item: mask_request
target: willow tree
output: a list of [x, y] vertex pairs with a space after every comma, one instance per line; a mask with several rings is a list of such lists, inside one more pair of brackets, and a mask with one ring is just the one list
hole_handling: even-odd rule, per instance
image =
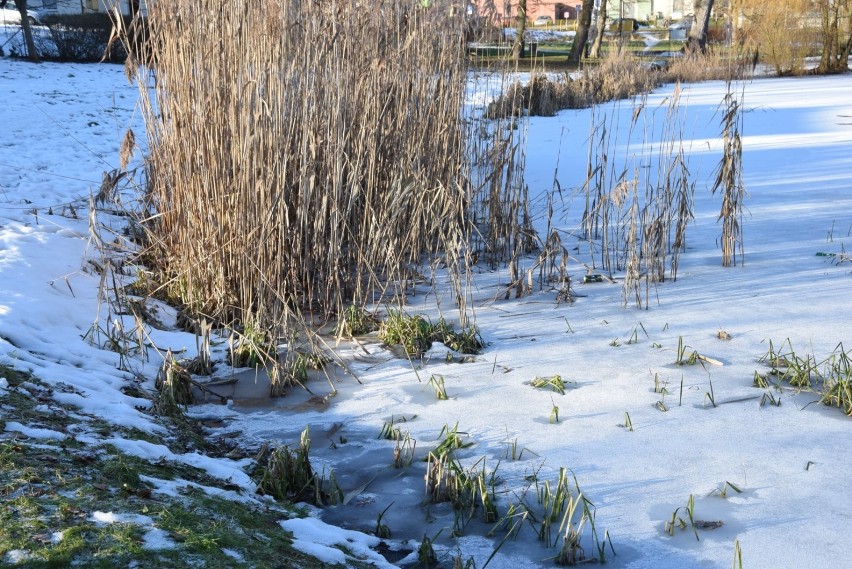
[[735, 47], [741, 50], [741, 55], [750, 54], [754, 62], [759, 50], [759, 58], [774, 68], [777, 75], [796, 75], [804, 72], [806, 59], [812, 52], [813, 29], [801, 24], [806, 21], [811, 5], [811, 0], [775, 0], [776, 4], [770, 5], [764, 0], [739, 0], [732, 17], [742, 15], [744, 24], [742, 32], [738, 32]]

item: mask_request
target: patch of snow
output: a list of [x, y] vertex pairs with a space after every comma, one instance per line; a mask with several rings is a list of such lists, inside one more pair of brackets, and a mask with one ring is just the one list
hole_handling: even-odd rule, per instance
[[153, 520], [151, 517], [139, 514], [125, 514], [110, 512], [94, 511], [90, 517], [90, 521], [102, 524], [125, 523], [130, 523], [140, 525], [153, 525]]
[[329, 525], [316, 517], [290, 519], [280, 522], [281, 527], [294, 534], [293, 546], [303, 552], [313, 555], [326, 562], [342, 564], [346, 563], [347, 556], [339, 549], [333, 546], [345, 547], [356, 559], [369, 562], [381, 568], [390, 569], [395, 567], [379, 554], [370, 548], [379, 545], [380, 539], [374, 536]]
[[143, 549], [150, 550], [165, 550], [174, 549], [177, 547], [177, 543], [173, 540], [171, 538], [167, 532], [159, 528], [153, 527], [146, 532], [143, 537]]
[[244, 556], [240, 553], [234, 550], [226, 548], [222, 548], [221, 551], [227, 556], [239, 562], [244, 562], [245, 560]]
[[51, 429], [35, 428], [24, 425], [18, 422], [10, 421], [5, 424], [5, 431], [12, 432], [18, 432], [30, 438], [36, 439], [55, 440], [65, 440], [69, 435]]
[[90, 519], [95, 522], [100, 523], [109, 524], [118, 522], [118, 516], [112, 512], [108, 512], [94, 511]]
[[210, 496], [235, 502], [248, 503], [258, 503], [270, 500], [271, 498], [267, 496], [260, 496], [247, 493], [243, 494], [233, 491], [204, 485], [182, 479], [165, 480], [145, 475], [141, 475], [139, 479], [155, 487], [151, 492], [174, 497], [181, 497], [183, 489], [191, 488], [200, 490]]
[[340, 565], [345, 566], [347, 563], [347, 556], [339, 549], [316, 542], [309, 539], [294, 538], [291, 544], [293, 548], [330, 565]]
[[146, 530], [143, 539], [143, 549], [150, 550], [159, 550], [176, 549], [177, 543], [171, 538], [167, 532], [154, 526], [154, 522], [152, 518], [145, 515], [96, 511], [91, 514], [89, 519], [97, 524], [107, 525], [117, 523], [124, 523], [145, 526]]
[[185, 464], [204, 470], [212, 477], [227, 481], [253, 493], [256, 488], [255, 484], [243, 469], [252, 463], [252, 459], [244, 459], [237, 461], [221, 458], [213, 458], [196, 452], [181, 454], [172, 453], [165, 445], [160, 445], [141, 440], [132, 440], [121, 438], [112, 438], [103, 440], [103, 444], [111, 444], [124, 453], [153, 462], [163, 460]]
[[29, 550], [17, 549], [13, 549], [6, 552], [5, 557], [6, 562], [12, 565], [24, 563], [32, 558], [32, 554]]

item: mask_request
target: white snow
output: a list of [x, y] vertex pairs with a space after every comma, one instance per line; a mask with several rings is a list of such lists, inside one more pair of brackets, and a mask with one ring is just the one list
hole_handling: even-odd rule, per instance
[[308, 517], [283, 521], [279, 524], [286, 530], [293, 532], [294, 536], [293, 546], [297, 549], [314, 556], [327, 563], [346, 563], [348, 557], [340, 550], [333, 546], [344, 546], [356, 559], [368, 561], [378, 567], [393, 568], [382, 556], [370, 549], [380, 543], [378, 538], [359, 532], [346, 530], [329, 525], [316, 518]]
[[23, 563], [27, 561], [32, 558], [32, 554], [27, 550], [17, 549], [13, 549], [6, 552], [5, 557], [6, 562], [12, 565]]
[[230, 549], [226, 548], [222, 548], [222, 552], [229, 557], [233, 558], [235, 560], [240, 562], [244, 562], [245, 560], [243, 555], [237, 551]]
[[27, 437], [35, 439], [62, 440], [66, 439], [68, 435], [51, 429], [35, 428], [13, 421], [5, 423], [5, 431], [21, 433]]
[[231, 483], [252, 492], [257, 487], [243, 469], [252, 462], [247, 459], [236, 461], [225, 459], [216, 459], [197, 453], [175, 454], [164, 445], [159, 445], [141, 440], [132, 440], [120, 438], [112, 438], [103, 440], [103, 444], [111, 444], [124, 453], [153, 462], [164, 460], [189, 465], [205, 471], [211, 476]]
[[94, 511], [90, 518], [93, 522], [102, 524], [127, 523], [142, 525], [149, 525], [153, 523], [153, 519], [148, 516], [137, 514], [125, 514], [110, 512]]
[[[318, 464], [330, 465], [343, 480], [346, 467], [324, 437], [334, 425], [373, 469], [389, 467], [393, 444], [374, 438], [391, 416], [417, 417], [403, 425], [424, 449], [435, 443], [442, 426], [456, 424], [476, 444], [463, 455], [467, 462], [486, 456], [509, 488], [518, 489], [531, 471], [550, 479], [562, 465], [573, 470], [585, 494], [595, 505], [597, 530], [609, 530], [617, 554], [611, 566], [634, 568], [730, 567], [737, 539], [747, 568], [840, 567], [847, 558], [848, 504], [852, 502], [850, 421], [839, 409], [819, 406], [813, 393], [777, 392], [781, 407], [761, 406], [751, 379], [771, 339], [776, 346], [788, 338], [798, 353], [824, 358], [841, 342], [852, 347], [851, 266], [815, 254], [850, 249], [852, 238], [852, 75], [757, 80], [738, 87], [744, 93], [743, 158], [748, 211], [744, 221], [745, 267], [722, 269], [717, 245], [719, 200], [708, 190], [719, 155], [719, 106], [726, 88], [720, 81], [683, 86], [683, 133], [696, 187], [696, 214], [677, 280], [652, 288], [650, 309], [620, 308], [620, 284], [577, 285], [586, 268], [575, 262], [568, 266], [581, 297], [574, 305], [556, 305], [551, 289], [506, 302], [497, 291], [507, 284], [507, 271], [478, 270], [473, 300], [477, 323], [489, 346], [472, 364], [447, 363], [443, 346], [418, 370], [371, 345], [369, 358], [349, 362], [362, 384], [345, 375], [324, 411], [288, 403], [260, 410], [208, 405], [193, 412], [221, 415], [248, 440], [293, 443], [304, 426], [311, 424]], [[145, 402], [120, 391], [138, 374], [153, 379], [158, 363], [106, 350], [110, 322], [98, 296], [99, 277], [88, 262], [99, 258], [88, 242], [87, 201], [100, 184], [102, 172], [118, 166], [118, 147], [126, 127], [143, 133], [135, 112], [136, 88], [126, 84], [121, 66], [40, 64], [0, 59], [0, 364], [31, 372], [51, 387], [53, 400], [120, 426], [163, 432], [144, 411]], [[582, 209], [577, 191], [584, 181], [591, 110], [529, 119], [526, 170], [537, 228], [546, 225], [543, 196], [557, 178], [564, 191], [553, 218], [574, 256], [586, 256], [586, 245], [572, 237]], [[309, 518], [282, 522], [299, 549], [331, 563], [346, 563], [345, 552], [381, 567], [392, 566], [372, 550], [377, 538]], [[172, 453], [167, 447], [116, 436], [100, 439], [88, 433], [78, 439], [116, 446], [123, 452], [152, 461], [163, 459], [195, 466], [251, 492], [255, 487], [245, 470], [249, 462]], [[555, 554], [527, 535], [506, 543], [488, 567], [538, 567]], [[699, 543], [688, 530], [669, 537], [662, 529], [674, 510], [684, 506], [692, 494], [699, 519], [724, 521], [722, 528], [702, 531]], [[618, 153], [637, 153], [636, 168], [651, 159], [625, 131], [634, 103], [623, 101], [603, 106], [599, 113], [619, 116]], [[658, 137], [670, 85], [648, 96], [644, 132]], [[453, 542], [480, 567], [500, 540], [471, 535]], [[678, 339], [724, 365], [687, 367], [673, 366]], [[572, 383], [564, 396], [531, 388], [530, 379], [557, 373]], [[15, 422], [1, 409], [8, 430], [35, 438], [62, 439], [68, 435]], [[157, 332], [153, 337], [162, 346], [195, 350], [193, 339], [184, 333]], [[413, 297], [407, 311], [438, 317], [432, 294]], [[450, 400], [438, 402], [425, 382], [431, 373], [443, 375]], [[93, 521], [151, 524], [150, 519], [98, 511]], [[150, 547], [172, 548], [169, 538], [152, 527], [145, 538]], [[507, 445], [514, 439], [527, 453], [517, 462], [505, 458]], [[655, 375], [666, 387], [666, 413], [654, 406], [663, 397], [653, 391]], [[724, 499], [714, 493], [728, 480], [743, 490]], [[426, 526], [424, 513], [414, 509], [397, 515]], [[379, 511], [393, 500], [370, 487]], [[23, 562], [27, 551], [7, 551], [4, 562]], [[553, 403], [560, 407], [558, 425], [547, 421]], [[158, 484], [158, 492], [177, 491], [181, 484]], [[720, 327], [732, 335], [730, 342], [715, 338]], [[636, 344], [627, 341], [640, 322], [642, 327]], [[620, 427], [628, 412], [635, 430]], [[422, 492], [422, 474], [409, 490]], [[712, 385], [717, 408], [706, 402]], [[373, 519], [352, 522], [366, 529]], [[471, 103], [488, 99], [472, 93]]]
[[153, 527], [147, 530], [143, 537], [143, 548], [149, 550], [156, 550], [173, 549], [177, 548], [177, 543], [171, 539], [168, 533], [161, 529]]
[[144, 475], [141, 475], [139, 479], [154, 486], [152, 492], [174, 497], [182, 495], [181, 490], [191, 488], [200, 490], [211, 496], [226, 499], [233, 502], [240, 502], [256, 504], [260, 497], [249, 494], [202, 485], [194, 482], [181, 479], [167, 480], [160, 479]]
[[96, 511], [90, 516], [90, 520], [98, 524], [109, 524], [120, 523], [140, 525], [145, 527], [145, 531], [142, 545], [143, 549], [152, 550], [175, 549], [178, 544], [171, 538], [167, 532], [154, 526], [154, 520], [149, 516], [138, 514], [130, 514]]

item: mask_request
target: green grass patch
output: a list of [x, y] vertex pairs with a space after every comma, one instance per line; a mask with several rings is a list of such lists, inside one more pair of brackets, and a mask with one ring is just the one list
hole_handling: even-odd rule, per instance
[[[28, 568], [63, 568], [73, 566], [100, 569], [131, 566], [144, 569], [199, 567], [220, 568], [234, 567], [237, 561], [223, 552], [223, 547], [241, 554], [245, 566], [265, 567], [274, 558], [278, 567], [320, 569], [326, 565], [292, 548], [290, 535], [279, 526], [280, 520], [298, 515], [291, 505], [259, 502], [236, 502], [207, 494], [197, 487], [187, 486], [176, 497], [158, 493], [142, 476], [165, 480], [179, 479], [216, 489], [234, 490], [230, 485], [208, 475], [206, 471], [182, 464], [154, 463], [121, 453], [113, 445], [88, 446], [71, 438], [62, 441], [20, 438], [13, 433], [0, 433], [0, 565]], [[1, 401], [10, 416], [21, 423], [60, 431], [80, 421], [78, 411], [73, 415], [48, 399], [48, 387], [29, 374], [0, 365], [0, 376], [7, 378], [10, 388]], [[152, 435], [118, 427], [99, 419], [84, 422], [88, 431], [106, 437], [118, 433], [128, 438], [135, 436], [160, 444], [168, 444], [175, 453], [183, 443], [180, 436], [170, 436], [166, 442]], [[158, 529], [172, 543], [173, 549], [148, 550], [145, 546], [147, 532]], [[128, 516], [128, 521], [101, 523], [93, 516], [96, 511]], [[173, 426], [172, 433], [189, 427]]]
[[770, 340], [768, 351], [759, 360], [770, 368], [768, 373], [762, 374], [755, 372], [754, 385], [758, 387], [768, 387], [772, 376], [799, 390], [816, 392], [820, 397], [820, 402], [828, 406], [837, 407], [848, 416], [852, 416], [852, 352], [846, 350], [840, 342], [829, 355], [822, 359], [817, 359], [814, 355], [808, 354], [802, 355], [795, 352], [789, 338], [777, 346]]
[[434, 324], [422, 315], [408, 315], [401, 311], [389, 310], [387, 318], [382, 322], [379, 328], [379, 338], [388, 345], [401, 345], [409, 357], [420, 357], [431, 348], [433, 341], [440, 341], [452, 350], [467, 354], [477, 354], [485, 345], [477, 327], [473, 326], [457, 331], [454, 326], [442, 318]]
[[335, 331], [338, 336], [351, 337], [362, 335], [376, 330], [379, 324], [376, 318], [370, 313], [358, 306], [354, 305], [349, 305], [340, 313]]

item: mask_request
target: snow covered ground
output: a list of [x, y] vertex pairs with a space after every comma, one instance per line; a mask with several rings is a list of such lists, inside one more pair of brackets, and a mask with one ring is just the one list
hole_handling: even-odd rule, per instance
[[[767, 372], [760, 356], [788, 339], [798, 354], [826, 358], [842, 342], [852, 349], [852, 264], [835, 262], [852, 243], [852, 77], [848, 76], [757, 80], [744, 85], [743, 159], [748, 211], [744, 221], [745, 266], [723, 269], [717, 244], [720, 199], [708, 190], [720, 156], [718, 108], [726, 91], [722, 82], [686, 86], [682, 95], [683, 133], [696, 188], [696, 213], [677, 279], [651, 289], [649, 310], [621, 307], [621, 283], [578, 284], [587, 270], [579, 262], [569, 266], [579, 296], [573, 305], [556, 304], [555, 291], [546, 289], [517, 300], [501, 300], [508, 274], [479, 269], [474, 279], [476, 322], [489, 346], [472, 363], [447, 363], [439, 346], [416, 370], [374, 341], [342, 352], [361, 383], [348, 376], [338, 377], [338, 394], [319, 406], [299, 392], [264, 407], [203, 405], [191, 413], [224, 418], [223, 432], [240, 431], [248, 442], [295, 442], [306, 425], [314, 435], [315, 468], [333, 468], [345, 492], [364, 487], [350, 504], [320, 514], [352, 529], [372, 529], [377, 513], [396, 500], [384, 519], [397, 538], [418, 541], [445, 528], [437, 541], [439, 550], [474, 558], [481, 568], [501, 539], [476, 532], [450, 539], [446, 511], [421, 507], [423, 465], [413, 464], [403, 477], [391, 468], [393, 443], [375, 438], [387, 420], [400, 417], [422, 451], [436, 443], [443, 425], [456, 425], [474, 445], [460, 454], [469, 464], [483, 457], [503, 481], [498, 507], [502, 509], [531, 473], [552, 481], [561, 466], [570, 469], [596, 510], [596, 528], [609, 531], [616, 554], [610, 566], [637, 568], [730, 567], [738, 540], [745, 568], [840, 567], [846, 562], [852, 498], [850, 420], [838, 409], [817, 405], [814, 393], [753, 388], [754, 371]], [[117, 168], [120, 142], [128, 126], [143, 134], [135, 107], [136, 88], [127, 84], [121, 66], [29, 63], [0, 59], [0, 364], [30, 371], [53, 388], [52, 399], [121, 426], [157, 435], [160, 428], [145, 411], [150, 402], [120, 391], [139, 373], [152, 385], [158, 362], [123, 361], [92, 328], [111, 326], [98, 299], [100, 253], [89, 242], [88, 199], [101, 185], [102, 173]], [[526, 174], [540, 229], [546, 224], [542, 197], [557, 178], [564, 191], [553, 218], [567, 247], [583, 257], [585, 245], [575, 238], [582, 206], [577, 190], [584, 181], [591, 110], [529, 120]], [[213, 476], [251, 491], [245, 460], [210, 459], [196, 453], [176, 454], [151, 442], [115, 437], [105, 439], [83, 428], [73, 434], [44, 430], [2, 415], [7, 433], [47, 439], [70, 436], [96, 444], [110, 443], [132, 455], [202, 466]], [[332, 562], [343, 558], [328, 546], [349, 542], [349, 551], [384, 566], [366, 547], [376, 545], [373, 537], [291, 520], [284, 525], [305, 549]], [[527, 530], [501, 548], [488, 567], [541, 567], [554, 555]], [[649, 95], [639, 141], [657, 137], [671, 85]], [[694, 496], [696, 520], [724, 523], [719, 528], [666, 533], [663, 525]], [[195, 339], [186, 332], [151, 332], [159, 347], [195, 353]], [[722, 365], [674, 366], [679, 340]], [[531, 379], [558, 374], [569, 384], [564, 395], [530, 387]], [[436, 294], [413, 296], [408, 311], [437, 317]], [[603, 106], [599, 113], [630, 122], [631, 102]], [[449, 400], [437, 400], [426, 382], [432, 373], [444, 376]], [[623, 131], [617, 138], [620, 152], [642, 157], [647, 155]], [[150, 547], [174, 547], [172, 541], [149, 528]], [[122, 519], [124, 512], [94, 512], [99, 523]], [[438, 291], [444, 315], [452, 317], [450, 296]], [[119, 241], [121, 220], [102, 214], [98, 220], [114, 226]], [[506, 456], [513, 440], [524, 453], [518, 461]], [[759, 405], [768, 390], [782, 405]], [[728, 481], [742, 491], [718, 496]], [[329, 386], [317, 381], [311, 389], [323, 396]], [[559, 406], [559, 423], [549, 421], [553, 405]], [[597, 554], [586, 535], [586, 555]], [[133, 522], [152, 525], [143, 515]], [[0, 378], [0, 405], [6, 387]]]

